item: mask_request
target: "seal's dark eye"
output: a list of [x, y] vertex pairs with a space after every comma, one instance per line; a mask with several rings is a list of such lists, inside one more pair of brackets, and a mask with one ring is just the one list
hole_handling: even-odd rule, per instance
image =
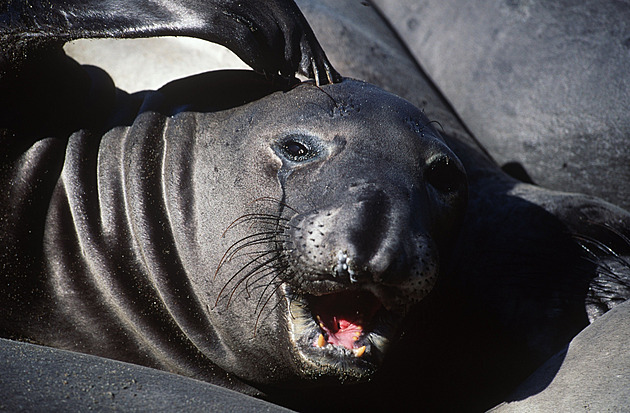
[[298, 158], [303, 157], [307, 155], [309, 150], [305, 145], [299, 142], [293, 140], [289, 140], [282, 145], [282, 149], [284, 150], [286, 154], [294, 158]]
[[302, 162], [310, 159], [316, 156], [319, 151], [319, 146], [315, 143], [313, 139], [307, 136], [290, 136], [280, 142], [277, 147], [284, 157], [294, 162]]
[[443, 157], [438, 159], [430, 164], [425, 173], [425, 178], [427, 182], [440, 192], [445, 193], [450, 193], [459, 190], [465, 184], [466, 180], [465, 174], [455, 162], [447, 157]]

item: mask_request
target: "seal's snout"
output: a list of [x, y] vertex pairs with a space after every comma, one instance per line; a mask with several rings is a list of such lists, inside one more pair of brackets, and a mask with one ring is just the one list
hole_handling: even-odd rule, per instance
[[291, 327], [301, 353], [306, 360], [337, 364], [335, 360], [344, 359], [343, 370], [348, 372], [357, 367], [357, 378], [367, 373], [375, 363], [380, 362], [397, 325], [411, 305], [421, 300], [431, 289], [437, 277], [437, 249], [432, 247], [431, 238], [411, 215], [413, 198], [409, 192], [391, 187], [385, 189], [373, 183], [360, 186], [352, 186], [342, 193], [333, 206], [293, 216], [287, 227], [287, 263], [291, 266], [285, 286], [290, 305]]
[[380, 284], [394, 288], [405, 285], [409, 278], [425, 275], [422, 271], [413, 273], [411, 260], [418, 259], [418, 265], [434, 260], [422, 251], [432, 251], [422, 244], [426, 238], [423, 233], [415, 235], [409, 204], [396, 199], [386, 191], [371, 185], [360, 188], [351, 188], [349, 196], [335, 206], [295, 216], [291, 221], [289, 237], [292, 241], [290, 262], [294, 263], [292, 283], [311, 294], [322, 294], [339, 291], [349, 287], [378, 289]]
[[338, 279], [353, 283], [369, 281], [373, 281], [375, 273], [379, 271], [376, 258], [383, 255], [381, 250], [386, 247], [392, 234], [397, 233], [389, 228], [392, 223], [392, 203], [387, 194], [379, 189], [369, 188], [363, 190], [342, 204], [335, 214], [334, 229], [328, 227], [326, 237], [331, 253], [336, 253], [332, 275]]

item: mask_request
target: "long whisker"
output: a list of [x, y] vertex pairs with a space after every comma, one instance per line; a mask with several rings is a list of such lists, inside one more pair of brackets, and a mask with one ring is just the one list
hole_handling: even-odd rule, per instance
[[268, 289], [275, 281], [278, 278], [287, 271], [288, 267], [286, 266], [283, 268], [278, 270], [276, 274], [274, 276], [267, 284], [264, 289], [256, 306], [255, 311], [254, 313], [258, 312], [258, 309]]
[[[278, 248], [273, 250], [268, 249], [264, 249], [252, 251], [247, 251], [241, 252], [238, 256], [233, 253], [234, 255], [230, 256], [228, 260], [228, 261], [239, 257], [251, 257], [258, 256], [265, 253], [274, 251], [276, 252], [280, 252], [284, 250], [282, 249]], [[268, 244], [268, 242], [263, 242], [265, 243], [260, 243], [263, 245]]]
[[[262, 255], [251, 260], [239, 270], [225, 283], [223, 287], [220, 291], [217, 297], [215, 304], [215, 306], [218, 305], [219, 300], [221, 296], [229, 284], [243, 272], [244, 270], [264, 256], [273, 253], [273, 251], [270, 251], [270, 252]], [[228, 308], [229, 306], [229, 301], [228, 303]]]
[[[276, 231], [268, 231], [250, 235], [243, 238], [235, 242], [226, 250], [221, 259], [215, 271], [214, 278], [215, 280], [218, 273], [221, 268], [227, 261], [226, 257], [228, 256], [235, 247], [238, 250], [242, 249], [250, 245], [255, 245], [264, 241], [270, 241], [275, 239], [280, 234]], [[256, 237], [260, 237], [261, 238], [251, 241], [246, 241]]]
[[289, 266], [283, 263], [283, 257], [292, 244], [290, 237], [287, 231], [295, 227], [284, 213], [290, 211], [299, 215], [299, 211], [280, 200], [272, 197], [261, 197], [251, 201], [246, 205], [250, 205], [260, 202], [270, 202], [277, 206], [277, 213], [259, 212], [246, 213], [233, 220], [225, 229], [222, 234], [223, 239], [238, 225], [247, 224], [239, 230], [249, 232], [254, 229], [254, 234], [244, 236], [230, 245], [223, 254], [216, 268], [213, 279], [217, 279], [219, 272], [231, 261], [238, 257], [239, 262], [245, 262], [224, 284], [217, 295], [214, 305], [218, 306], [222, 298], [227, 310], [235, 298], [242, 296], [243, 290], [249, 300], [254, 293], [261, 296], [256, 297], [254, 335], [255, 337], [263, 313], [267, 311], [270, 301], [277, 293], [278, 289], [282, 284], [282, 279], [289, 270]]
[[230, 255], [226, 258], [225, 262], [229, 262], [238, 252], [248, 247], [251, 247], [257, 245], [274, 243], [276, 240], [272, 237], [262, 239], [249, 241], [249, 242], [234, 249]]
[[[282, 284], [283, 283], [277, 283], [277, 284], [273, 291], [265, 301], [261, 309], [256, 318], [254, 330], [254, 336], [255, 338], [257, 332], [257, 328], [259, 321], [264, 309], [271, 299], [275, 294]], [[270, 282], [269, 284], [273, 283], [277, 278], [279, 275], [278, 273]], [[264, 295], [260, 296], [263, 297]]]
[[268, 220], [274, 222], [278, 227], [287, 228], [280, 224], [279, 221], [289, 221], [289, 218], [280, 217], [270, 214], [265, 214], [252, 213], [243, 215], [231, 222], [222, 234], [222, 238], [224, 238], [227, 232], [236, 225], [245, 222], [253, 220], [261, 220], [259, 221]]
[[588, 236], [577, 234], [573, 234], [573, 237], [579, 241], [584, 242], [588, 242], [594, 245], [603, 252], [610, 254], [612, 256], [627, 266], [630, 266], [626, 259], [618, 254], [607, 245], [600, 241], [595, 239]]
[[592, 220], [587, 220], [586, 222], [591, 225], [598, 226], [596, 227], [604, 228], [619, 237], [626, 245], [626, 246], [630, 246], [630, 238], [619, 230], [620, 229], [613, 226], [609, 224], [611, 223], [603, 222], [604, 223], [594, 221]]
[[[234, 294], [240, 285], [246, 280], [261, 269], [265, 267], [278, 259], [278, 255], [274, 255], [271, 259], [265, 261], [247, 272], [236, 284], [232, 289], [232, 290], [227, 303], [226, 308], [229, 307]], [[257, 260], [263, 256], [255, 258]]]
[[[251, 276], [247, 281], [245, 285], [245, 289], [249, 297], [250, 293], [250, 290], [251, 286], [255, 284], [261, 280], [267, 277], [271, 274], [277, 271], [277, 267], [271, 266], [266, 270], [259, 273], [259, 277], [258, 277], [253, 280], [252, 281]], [[279, 254], [282, 250], [280, 249], [273, 250]]]
[[607, 223], [604, 223], [603, 226], [615, 234], [623, 240], [626, 245], [630, 246], [630, 239], [618, 229]]
[[435, 120], [432, 120], [427, 123], [427, 126], [432, 124], [433, 123], [437, 124], [440, 128], [442, 133], [445, 133], [442, 125], [439, 121]]

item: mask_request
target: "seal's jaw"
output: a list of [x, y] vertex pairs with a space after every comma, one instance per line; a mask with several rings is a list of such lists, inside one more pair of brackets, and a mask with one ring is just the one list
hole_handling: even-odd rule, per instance
[[388, 345], [402, 317], [394, 312], [387, 310], [379, 299], [369, 291], [362, 289], [350, 290], [321, 295], [315, 295], [297, 292], [287, 284], [283, 284], [283, 290], [288, 306], [287, 320], [292, 344], [305, 374], [311, 377], [318, 376], [334, 377], [342, 381], [358, 381], [367, 379], [376, 371], [382, 360]]

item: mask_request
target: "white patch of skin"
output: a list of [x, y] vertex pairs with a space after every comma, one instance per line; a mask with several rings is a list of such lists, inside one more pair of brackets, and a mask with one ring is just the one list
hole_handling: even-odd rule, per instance
[[337, 263], [334, 269], [334, 274], [338, 275], [342, 275], [347, 273], [351, 282], [354, 283], [358, 281], [355, 277], [355, 272], [349, 268], [349, 264], [351, 260], [346, 253], [340, 250], [337, 254]]

